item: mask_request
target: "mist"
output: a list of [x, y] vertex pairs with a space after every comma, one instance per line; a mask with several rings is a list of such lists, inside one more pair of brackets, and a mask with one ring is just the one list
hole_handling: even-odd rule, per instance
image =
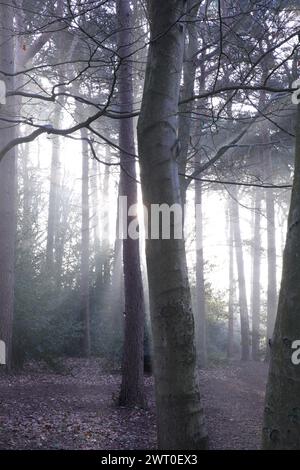
[[300, 370], [298, 364], [300, 285], [300, 228], [299, 7], [294, 1], [196, 1], [88, 0], [49, 1], [9, 0], [0, 3], [0, 378], [0, 450], [123, 450], [299, 449]]

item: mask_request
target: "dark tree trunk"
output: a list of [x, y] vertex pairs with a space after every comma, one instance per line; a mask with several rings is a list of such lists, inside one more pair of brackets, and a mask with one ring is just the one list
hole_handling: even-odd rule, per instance
[[[144, 348], [144, 321], [145, 315], [143, 286], [140, 262], [139, 241], [128, 236], [123, 242], [123, 261], [125, 292], [125, 328], [122, 365], [122, 380], [119, 401], [122, 406], [143, 406], [145, 401], [144, 392], [144, 370], [143, 366]], [[130, 28], [132, 24], [132, 15], [130, 4], [121, 0], [117, 0], [117, 11], [119, 23], [119, 54], [123, 59], [119, 71], [120, 112], [131, 112], [133, 104], [132, 61], [126, 58], [131, 52], [130, 44], [133, 40]], [[121, 119], [120, 124], [119, 139], [120, 147], [126, 151], [120, 153], [121, 169], [121, 195], [127, 196], [128, 208], [137, 203], [137, 191], [135, 159], [126, 153], [135, 154], [133, 119]], [[127, 223], [127, 228], [133, 218], [128, 216]]]

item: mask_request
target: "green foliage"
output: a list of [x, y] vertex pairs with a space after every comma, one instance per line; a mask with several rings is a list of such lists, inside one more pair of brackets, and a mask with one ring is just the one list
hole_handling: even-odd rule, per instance
[[214, 291], [210, 283], [206, 283], [205, 288], [207, 316], [207, 341], [208, 357], [209, 361], [214, 363], [226, 360], [228, 327], [228, 313], [226, 301], [226, 293], [218, 291]]
[[[39, 255], [37, 250], [34, 254], [32, 246], [19, 243], [17, 249], [17, 259], [15, 275], [15, 301], [13, 354], [15, 365], [21, 367], [26, 360], [32, 359], [45, 360], [52, 368], [58, 368], [57, 358], [64, 356], [81, 356], [82, 323], [80, 316], [80, 292], [75, 272], [73, 272], [74, 281], [70, 282], [72, 271], [64, 278], [69, 282], [57, 286], [52, 276], [43, 269], [44, 258], [42, 251]], [[117, 331], [112, 333], [109, 329], [112, 308], [110, 304], [110, 279], [107, 279], [107, 285], [103, 282], [97, 282], [91, 288], [90, 295], [92, 354], [104, 357], [120, 359], [122, 346], [121, 328]], [[120, 317], [123, 312], [120, 306]]]
[[26, 266], [19, 266], [16, 273], [15, 309], [14, 326], [14, 354], [15, 362], [20, 365], [26, 360], [32, 358], [45, 360], [50, 363], [52, 358], [73, 352], [78, 348], [81, 332], [81, 327], [78, 308], [79, 300], [77, 291], [71, 288], [59, 289], [55, 288], [46, 276], [41, 275], [34, 277], [29, 277], [26, 273]]

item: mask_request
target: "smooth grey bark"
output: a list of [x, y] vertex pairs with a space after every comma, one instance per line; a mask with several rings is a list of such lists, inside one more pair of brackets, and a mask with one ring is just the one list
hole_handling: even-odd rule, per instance
[[[14, 299], [14, 270], [15, 248], [15, 217], [16, 209], [15, 205], [16, 185], [16, 154], [15, 149], [11, 149], [0, 162], [0, 339], [5, 342], [6, 348], [6, 369], [9, 371], [12, 365], [12, 332]], [[12, 0], [0, 3], [0, 67], [1, 71], [5, 71], [8, 75], [2, 75], [1, 78], [5, 83], [7, 91], [14, 89], [14, 78], [8, 74], [14, 74], [15, 67], [14, 62], [15, 53], [13, 32], [14, 4]], [[16, 137], [16, 127], [4, 121], [0, 120], [0, 137], [2, 148]], [[16, 106], [14, 98], [9, 97], [5, 104], [0, 104], [0, 116], [4, 119], [14, 119], [16, 115], [15, 110]]]
[[[158, 444], [160, 449], [202, 449], [207, 447], [207, 437], [196, 371], [196, 357], [194, 323], [186, 262], [184, 238], [175, 239], [171, 229], [171, 239], [146, 239], [146, 254], [149, 285], [151, 320], [153, 339], [155, 389], [157, 410]], [[178, 124], [177, 119], [180, 83], [183, 60], [184, 40], [184, 27], [180, 20], [183, 14], [186, 2], [182, 0], [165, 0], [164, 2], [148, 1], [151, 39], [149, 47], [144, 90], [138, 125], [138, 137], [142, 188], [144, 204], [150, 213], [151, 204], [182, 204], [176, 157], [178, 153]], [[151, 219], [148, 227], [151, 234]]]
[[91, 352], [90, 316], [89, 276], [89, 237], [90, 239], [89, 223], [89, 146], [87, 140], [88, 136], [86, 127], [81, 129], [82, 145], [82, 192], [81, 196], [82, 210], [81, 241], [81, 256], [80, 279], [81, 309], [81, 314], [83, 330], [82, 335], [82, 351], [84, 356], [89, 357]]
[[239, 308], [240, 312], [241, 334], [241, 348], [242, 352], [241, 357], [242, 360], [248, 360], [250, 356], [250, 352], [249, 321], [245, 279], [244, 260], [240, 226], [239, 205], [237, 200], [238, 194], [235, 186], [232, 187], [232, 195], [230, 207], [234, 231], [234, 241], [236, 257], [238, 279], [239, 295]]
[[[228, 299], [228, 325], [227, 348], [227, 355], [228, 359], [232, 359], [234, 351], [234, 300], [235, 296], [234, 275], [234, 254], [233, 250], [234, 238], [233, 232], [234, 232], [233, 224], [233, 220], [231, 216], [231, 212], [229, 207], [228, 214], [228, 236], [229, 258], [229, 263], [228, 278], [229, 282]], [[229, 204], [232, 202], [230, 200]]]
[[196, 337], [197, 350], [198, 364], [200, 368], [206, 368], [207, 362], [206, 316], [205, 293], [204, 270], [203, 243], [203, 222], [202, 199], [202, 182], [195, 180], [195, 195], [196, 229], [196, 300], [195, 315]]
[[[123, 260], [125, 295], [125, 324], [122, 365], [122, 378], [119, 402], [121, 406], [144, 406], [145, 402], [144, 389], [144, 330], [145, 314], [144, 297], [139, 248], [139, 239], [134, 239], [129, 236], [123, 239]], [[133, 106], [133, 98], [132, 63], [131, 58], [127, 59], [131, 52], [131, 45], [133, 39], [131, 34], [132, 20], [132, 13], [129, 2], [117, 0], [117, 9], [119, 33], [118, 38], [121, 61], [119, 72], [119, 89], [120, 113], [132, 112]], [[121, 196], [127, 196], [128, 208], [137, 203], [137, 191], [135, 159], [125, 152], [135, 154], [133, 119], [120, 119], [119, 138], [120, 148], [125, 150], [120, 152], [121, 176], [120, 182]], [[134, 217], [127, 216], [127, 228]]]
[[261, 265], [261, 221], [261, 192], [257, 187], [255, 191], [254, 212], [254, 225], [252, 259], [252, 296], [251, 294], [252, 302], [252, 359], [256, 361], [259, 360], [260, 346], [260, 319], [261, 297], [260, 271]]
[[283, 258], [283, 268], [277, 315], [274, 332], [271, 342], [270, 355], [270, 365], [265, 400], [263, 434], [263, 449], [300, 449], [300, 366], [292, 363], [292, 353], [297, 351], [292, 348], [293, 341], [300, 339], [300, 319], [299, 315], [300, 297], [300, 266], [298, 261], [300, 257], [300, 107], [298, 104], [296, 131], [295, 164], [294, 179], [288, 221], [288, 226], [286, 242]]
[[[268, 359], [270, 353], [269, 342], [272, 337], [275, 323], [277, 307], [277, 286], [276, 263], [276, 233], [275, 220], [274, 193], [272, 189], [266, 189], [266, 206], [267, 228], [267, 251], [268, 273], [267, 302], [267, 326], [266, 349], [266, 359]], [[266, 160], [266, 174], [267, 178], [271, 177], [273, 173], [272, 164], [272, 157], [270, 149], [268, 149], [265, 156]]]

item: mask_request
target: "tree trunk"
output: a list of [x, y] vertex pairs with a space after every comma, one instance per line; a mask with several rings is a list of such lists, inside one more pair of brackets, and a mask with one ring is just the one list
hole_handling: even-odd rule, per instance
[[[140, 262], [139, 245], [139, 240], [126, 237], [123, 242], [123, 261], [125, 292], [125, 328], [122, 365], [122, 379], [119, 402], [123, 406], [144, 406], [144, 369], [143, 365], [144, 349], [144, 321], [145, 315], [143, 286]], [[117, 11], [119, 23], [119, 53], [122, 59], [119, 71], [119, 82], [120, 112], [131, 112], [133, 107], [132, 61], [125, 58], [131, 54], [130, 44], [133, 39], [131, 35], [132, 14], [129, 2], [117, 0]], [[127, 196], [128, 207], [137, 204], [137, 191], [135, 159], [124, 152], [135, 153], [133, 118], [120, 120], [119, 140], [120, 148], [126, 150], [120, 154], [121, 170], [121, 195]], [[127, 216], [127, 228], [133, 218]]]
[[247, 301], [244, 268], [244, 260], [240, 226], [239, 207], [237, 199], [237, 191], [234, 185], [232, 189], [231, 210], [231, 217], [233, 222], [234, 232], [234, 239], [236, 255], [237, 269], [238, 276], [239, 296], [240, 321], [241, 325], [241, 345], [242, 351], [241, 360], [249, 360], [250, 353], [249, 340], [249, 322]]
[[263, 434], [263, 449], [300, 449], [300, 367], [291, 355], [295, 352], [298, 357], [297, 350], [293, 350], [293, 342], [300, 339], [300, 319], [299, 315], [300, 297], [300, 266], [298, 260], [300, 256], [300, 122], [300, 106], [298, 105], [296, 132], [295, 167], [293, 187], [288, 222], [288, 228], [285, 248], [283, 258], [283, 268], [277, 316], [270, 351], [270, 365], [265, 402]]
[[110, 296], [109, 296], [111, 308], [107, 320], [107, 329], [109, 337], [112, 338], [113, 347], [110, 352], [114, 353], [113, 358], [114, 360], [118, 360], [117, 352], [113, 345], [121, 343], [123, 337], [124, 325], [124, 315], [123, 313], [125, 309], [124, 304], [124, 280], [123, 265], [122, 261], [123, 257], [123, 247], [122, 240], [119, 236], [121, 222], [119, 219], [119, 203], [120, 187], [119, 185], [118, 198], [118, 206], [116, 222], [116, 234], [115, 238], [112, 271], [110, 289]]
[[261, 193], [257, 187], [255, 193], [255, 197], [254, 208], [255, 212], [254, 217], [254, 226], [252, 267], [252, 359], [256, 361], [259, 360], [260, 332], [260, 299], [261, 295], [260, 276], [261, 252], [261, 234], [260, 230], [261, 208]]
[[[81, 310], [83, 331], [82, 340], [83, 355], [89, 358], [91, 351], [90, 324], [90, 309], [89, 286], [89, 154], [88, 141], [82, 139], [82, 204], [81, 253], [80, 287], [81, 297]], [[81, 138], [86, 139], [88, 137], [86, 128], [81, 128]]]
[[[14, 300], [14, 270], [15, 248], [15, 217], [16, 209], [15, 205], [16, 163], [16, 154], [15, 149], [11, 149], [0, 162], [0, 279], [0, 340], [5, 342], [6, 348], [6, 366], [7, 370], [11, 370], [12, 335], [12, 331]], [[15, 55], [14, 40], [12, 33], [14, 29], [13, 18], [13, 8], [14, 2], [10, 0], [0, 4], [0, 67], [1, 71], [5, 71], [7, 75], [0, 77], [5, 83], [7, 91], [14, 89], [14, 78], [8, 74], [14, 74], [14, 59]], [[2, 148], [15, 138], [16, 127], [4, 121], [0, 121], [0, 138]], [[0, 104], [0, 113], [2, 118], [7, 119], [13, 119], [17, 116], [14, 98], [7, 98], [6, 104]]]
[[206, 325], [206, 317], [205, 294], [204, 271], [203, 244], [203, 224], [202, 201], [202, 182], [195, 180], [195, 200], [196, 222], [196, 314], [195, 318], [197, 347], [198, 364], [201, 368], [205, 368], [207, 363]]
[[[230, 210], [229, 208], [228, 215], [229, 235], [228, 239], [229, 251], [229, 286], [228, 309], [228, 326], [227, 349], [227, 355], [228, 359], [232, 359], [234, 351], [234, 302], [235, 298], [234, 275], [234, 255], [233, 250], [234, 236], [233, 231], [234, 233], [233, 221]], [[233, 203], [230, 200], [229, 204]]]
[[[277, 287], [276, 264], [276, 237], [275, 218], [274, 197], [274, 193], [272, 189], [266, 189], [266, 206], [267, 228], [267, 249], [268, 271], [267, 305], [267, 326], [266, 349], [266, 360], [268, 360], [270, 355], [269, 341], [271, 340], [273, 333], [277, 308]], [[272, 158], [270, 149], [268, 149], [265, 157], [266, 159], [266, 174], [267, 178], [271, 177], [273, 172], [272, 169]]]
[[[193, 317], [186, 262], [184, 240], [175, 238], [172, 230], [170, 239], [152, 239], [146, 240], [146, 251], [149, 285], [151, 317], [153, 337], [155, 386], [156, 398], [158, 434], [158, 444], [161, 449], [201, 449], [207, 447], [207, 438], [196, 372], [196, 358]], [[184, 37], [184, 28], [179, 19], [184, 13], [185, 0], [165, 0], [164, 2], [148, 1], [151, 33], [143, 97], [138, 126], [138, 137], [142, 188], [144, 204], [150, 214], [151, 204], [181, 204], [180, 188], [176, 156], [178, 155], [177, 120], [180, 81], [183, 61]]]

